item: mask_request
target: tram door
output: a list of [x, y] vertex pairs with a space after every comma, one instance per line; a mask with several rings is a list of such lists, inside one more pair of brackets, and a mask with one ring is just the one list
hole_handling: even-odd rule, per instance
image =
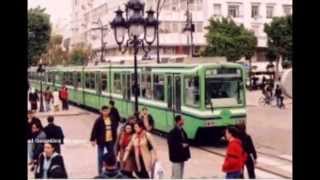
[[169, 111], [170, 111], [167, 116], [167, 127], [171, 129], [174, 125], [174, 117], [177, 113], [180, 114], [181, 112], [181, 79], [180, 74], [169, 74], [167, 77], [168, 86], [167, 91], [168, 98], [167, 100]]

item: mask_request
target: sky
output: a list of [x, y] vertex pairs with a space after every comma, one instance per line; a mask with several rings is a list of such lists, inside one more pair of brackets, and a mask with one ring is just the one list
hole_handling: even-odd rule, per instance
[[59, 21], [65, 21], [70, 22], [71, 18], [71, 0], [28, 0], [28, 9], [31, 8], [38, 7], [36, 6], [40, 5], [40, 7], [44, 7], [46, 8], [46, 12], [50, 15], [51, 23], [52, 21], [54, 25], [55, 24]]

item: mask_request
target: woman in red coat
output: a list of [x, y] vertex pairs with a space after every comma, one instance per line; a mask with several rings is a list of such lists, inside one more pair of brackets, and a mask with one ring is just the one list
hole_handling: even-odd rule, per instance
[[246, 159], [246, 154], [242, 146], [242, 144], [239, 138], [240, 134], [239, 130], [233, 127], [230, 127], [226, 129], [226, 138], [229, 142], [225, 159], [223, 166], [223, 170], [226, 174], [226, 179], [230, 179], [241, 178], [241, 176]]
[[63, 110], [67, 110], [69, 109], [68, 104], [68, 99], [69, 93], [68, 95], [68, 90], [65, 86], [64, 84], [59, 92], [59, 97], [62, 102], [62, 108]]

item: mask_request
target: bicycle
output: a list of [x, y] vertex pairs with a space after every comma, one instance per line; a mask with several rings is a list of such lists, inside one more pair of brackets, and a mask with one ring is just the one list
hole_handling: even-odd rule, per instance
[[276, 106], [275, 102], [275, 98], [274, 96], [268, 97], [267, 97], [263, 95], [263, 96], [258, 99], [259, 106], [260, 105], [265, 106], [269, 105], [267, 106]]
[[276, 98], [277, 97], [273, 96], [269, 98], [265, 97], [267, 96], [263, 96], [259, 98], [258, 103], [263, 106], [265, 106], [278, 107], [280, 109], [285, 109], [285, 105], [282, 101], [282, 104], [279, 106], [278, 105], [276, 99]]

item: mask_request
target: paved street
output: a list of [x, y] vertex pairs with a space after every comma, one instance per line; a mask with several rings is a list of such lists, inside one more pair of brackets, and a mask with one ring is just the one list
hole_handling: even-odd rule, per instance
[[281, 154], [288, 156], [292, 156], [292, 100], [288, 99], [285, 100], [286, 109], [279, 109], [275, 107], [263, 106], [258, 105], [258, 98], [261, 97], [261, 91], [247, 92], [247, 125], [248, 131], [253, 137], [257, 148], [264, 152], [280, 155]]
[[[94, 113], [83, 110], [77, 107], [71, 106], [69, 111], [55, 113], [56, 117], [56, 124], [62, 126], [66, 137], [65, 143], [62, 147], [62, 151], [68, 173], [70, 178], [93, 178], [96, 174], [96, 147], [92, 147], [89, 141], [90, 132], [94, 121], [98, 115]], [[292, 143], [291, 116], [291, 108], [280, 110], [273, 107], [260, 107], [254, 104], [250, 105], [251, 96], [254, 93], [248, 93], [248, 131], [251, 133], [258, 150], [264, 153], [280, 155], [286, 158], [290, 158], [292, 152], [291, 147]], [[223, 157], [204, 151], [196, 147], [191, 148], [192, 159], [186, 165], [185, 178], [223, 178], [224, 174], [221, 170], [221, 166], [223, 162]], [[157, 153], [165, 170], [165, 177], [170, 179], [171, 173], [171, 165], [168, 158], [168, 151], [166, 141], [163, 137], [154, 136], [157, 148]], [[264, 165], [271, 165], [273, 169], [277, 164], [277, 160], [264, 156], [257, 161]], [[270, 178], [279, 179], [280, 177], [261, 170], [257, 170], [257, 176], [260, 178]], [[43, 124], [47, 124], [46, 119], [47, 115], [53, 113], [37, 113], [38, 117], [42, 120]], [[282, 169], [291, 172], [292, 164], [280, 164]], [[224, 154], [224, 147], [220, 150]], [[31, 173], [28, 177], [32, 177]]]

